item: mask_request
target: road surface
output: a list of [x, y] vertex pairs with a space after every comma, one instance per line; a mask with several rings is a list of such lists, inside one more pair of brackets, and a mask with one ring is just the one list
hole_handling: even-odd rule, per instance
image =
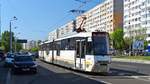
[[145, 75], [132, 72], [124, 70], [115, 69], [111, 69], [109, 76], [101, 76], [97, 75], [97, 76], [80, 73], [65, 69], [57, 66], [51, 65], [41, 61], [37, 60], [39, 66], [38, 67], [38, 73], [36, 74], [24, 73], [16, 75], [12, 74], [11, 75], [11, 70], [2, 66], [3, 64], [4, 63], [0, 63], [0, 84], [107, 84], [105, 83], [110, 84], [150, 84], [150, 76]]

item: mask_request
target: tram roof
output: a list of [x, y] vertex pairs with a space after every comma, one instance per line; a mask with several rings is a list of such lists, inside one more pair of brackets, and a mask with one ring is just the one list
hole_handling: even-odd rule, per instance
[[[70, 35], [60, 38], [59, 38], [54, 41], [57, 41], [70, 38], [79, 37], [91, 37], [92, 35], [92, 33], [90, 32], [82, 32], [80, 33], [75, 34], [71, 35]], [[46, 41], [48, 42], [43, 42], [45, 43], [49, 43], [53, 41]]]

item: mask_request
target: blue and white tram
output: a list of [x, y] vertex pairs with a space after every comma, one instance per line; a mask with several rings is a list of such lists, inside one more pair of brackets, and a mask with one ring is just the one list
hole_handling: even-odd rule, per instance
[[41, 59], [47, 62], [48, 62], [56, 64], [70, 68], [79, 70], [83, 71], [92, 72], [109, 72], [109, 66], [111, 58], [110, 59], [109, 52], [109, 37], [108, 33], [104, 32], [94, 32], [90, 33], [86, 32], [81, 32], [83, 33], [80, 33], [62, 38], [61, 38], [51, 41], [46, 42], [40, 45], [39, 55]]

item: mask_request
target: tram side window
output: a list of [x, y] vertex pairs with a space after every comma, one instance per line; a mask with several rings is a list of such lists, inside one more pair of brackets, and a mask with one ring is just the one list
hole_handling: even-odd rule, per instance
[[74, 50], [75, 48], [75, 39], [73, 38], [72, 37], [69, 41], [69, 50]]
[[39, 49], [41, 52], [42, 48], [41, 50], [41, 45], [39, 45]]
[[43, 52], [44, 48], [43, 50], [43, 45], [41, 45], [41, 49]]
[[44, 50], [46, 50], [46, 44], [44, 44], [43, 47]]
[[76, 44], [76, 54], [78, 59], [80, 56], [80, 51], [79, 53], [80, 50], [80, 46], [79, 48], [80, 44], [78, 41]]
[[49, 45], [51, 44], [46, 44], [46, 50], [50, 50]]
[[92, 55], [93, 54], [92, 43], [93, 42], [87, 42], [86, 51], [87, 56], [88, 55]]
[[60, 56], [60, 47], [61, 43], [59, 42], [56, 43], [56, 48], [57, 54], [56, 52], [57, 56]]
[[57, 45], [55, 41], [53, 44], [53, 49], [56, 50], [57, 50], [57, 46], [55, 45]]
[[66, 42], [67, 44], [66, 39], [65, 39], [61, 41], [61, 50], [66, 50], [67, 48], [66, 44]]
[[75, 39], [74, 38], [71, 38], [67, 39], [61, 40], [60, 49], [63, 50], [74, 50], [75, 48]]
[[86, 51], [86, 45], [84, 44], [86, 44], [84, 40], [81, 45], [82, 52], [81, 53], [81, 58], [85, 58], [85, 53], [86, 55], [85, 49]]
[[50, 43], [49, 48], [51, 51], [52, 49], [52, 43]]

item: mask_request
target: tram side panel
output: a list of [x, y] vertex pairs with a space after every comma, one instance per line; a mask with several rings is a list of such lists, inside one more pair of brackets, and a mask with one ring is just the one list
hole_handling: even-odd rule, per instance
[[48, 62], [52, 63], [52, 50], [50, 50], [49, 53], [49, 60], [48, 58], [49, 61]]
[[76, 58], [76, 69], [83, 71], [86, 71], [86, 67], [85, 58], [81, 58], [81, 60], [80, 62], [80, 58]]
[[49, 55], [47, 51], [44, 51], [44, 61], [49, 62]]
[[42, 53], [42, 51], [39, 51], [38, 54], [39, 54], [39, 58], [42, 59], [43, 58]]
[[91, 72], [93, 68], [95, 62], [94, 57], [93, 55], [86, 55], [85, 58], [85, 70], [89, 72]]
[[95, 61], [95, 67], [98, 67], [94, 69], [97, 71], [98, 69], [98, 72], [109, 72], [109, 63], [110, 65], [111, 57], [108, 55], [103, 55], [105, 56], [102, 55], [98, 55], [100, 56], [96, 56], [94, 57]]
[[74, 68], [75, 64], [74, 58], [75, 60], [74, 56], [75, 58], [75, 51], [73, 50], [62, 50], [61, 49], [60, 54], [61, 55], [57, 56], [57, 62], [56, 63], [62, 66], [64, 66], [70, 68]]
[[110, 56], [98, 56], [90, 55], [86, 55], [86, 71], [93, 72], [109, 72], [109, 66], [110, 60]]
[[[62, 50], [60, 51], [60, 55], [57, 55], [57, 51], [55, 50], [53, 51], [51, 49], [47, 55], [45, 50], [44, 55], [44, 57], [46, 62], [48, 62], [52, 63], [52, 55], [54, 59], [53, 63], [56, 64], [70, 68], [74, 68], [75, 63], [74, 58], [75, 60], [74, 56], [75, 58], [75, 51], [71, 50]], [[53, 54], [51, 53], [53, 52]]]

